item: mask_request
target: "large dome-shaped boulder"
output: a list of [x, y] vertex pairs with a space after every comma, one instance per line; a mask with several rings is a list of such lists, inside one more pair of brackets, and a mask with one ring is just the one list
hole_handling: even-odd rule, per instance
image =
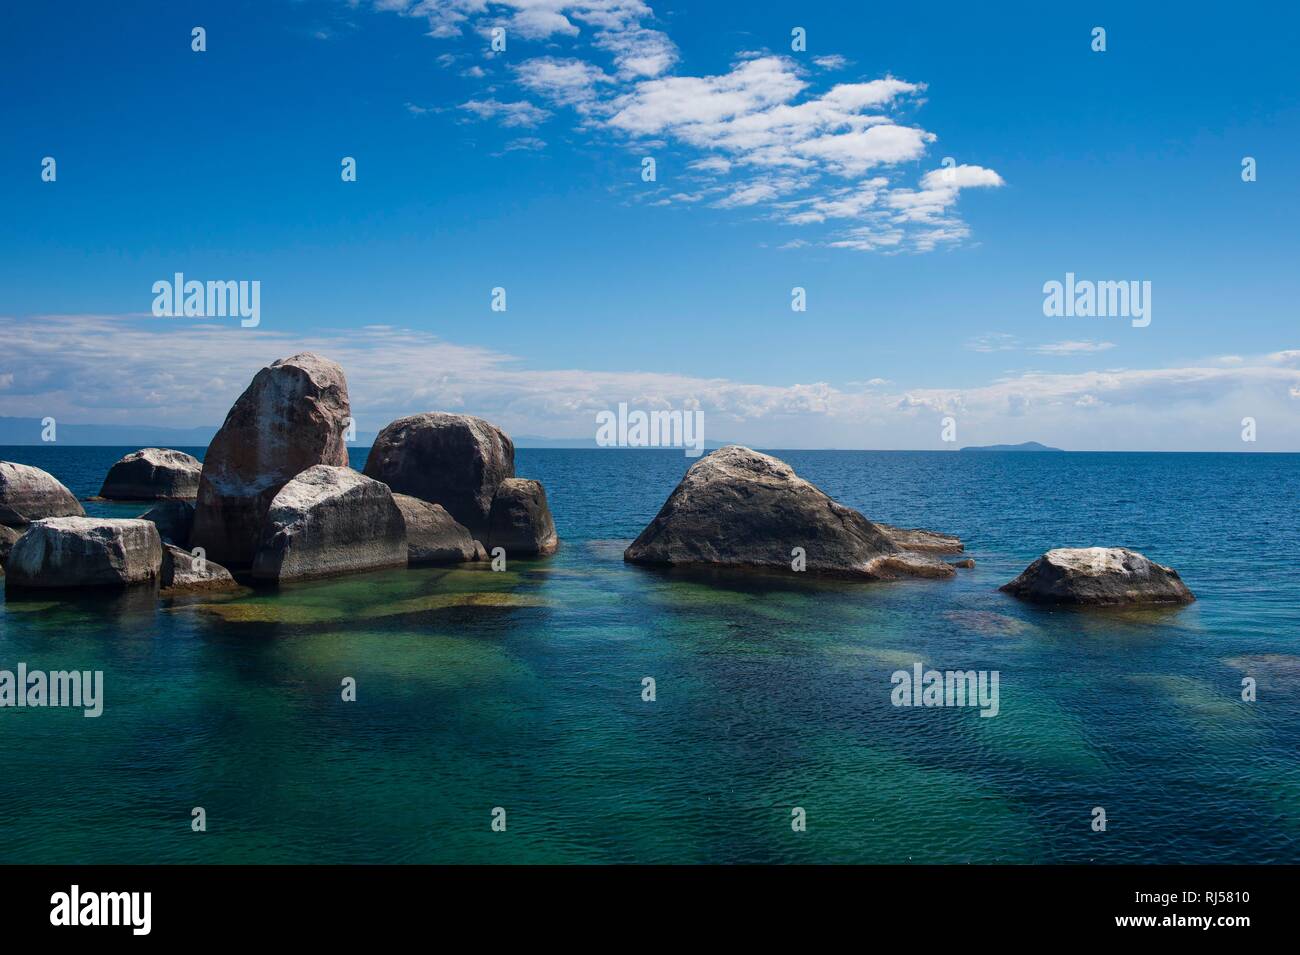
[[1023, 600], [1036, 603], [1091, 606], [1172, 605], [1191, 603], [1196, 599], [1175, 570], [1152, 561], [1140, 553], [1124, 548], [1055, 548], [1036, 559], [1015, 579], [999, 589]]
[[386, 426], [374, 440], [363, 473], [388, 485], [393, 491], [441, 505], [478, 539], [485, 539], [495, 490], [503, 480], [514, 476], [514, 445], [505, 432], [481, 418], [461, 414], [427, 413], [400, 418]]
[[209, 557], [229, 567], [246, 568], [252, 561], [266, 513], [277, 493], [296, 475], [315, 465], [346, 466], [348, 462], [345, 434], [351, 416], [345, 377], [340, 365], [314, 354], [305, 353], [279, 360], [260, 371], [234, 405], [206, 452], [199, 488], [191, 544], [204, 547]]
[[795, 548], [801, 548], [805, 571], [816, 574], [873, 579], [908, 577], [950, 577], [955, 573], [949, 565], [929, 555], [905, 551], [877, 526], [855, 510], [835, 502], [779, 459], [739, 446], [727, 446], [694, 463], [655, 518], [626, 550], [625, 560], [635, 563], [672, 566], [711, 566], [791, 570]]
[[443, 507], [408, 495], [394, 494], [393, 498], [402, 514], [406, 531], [408, 563], [414, 565], [464, 562], [477, 560], [480, 547], [467, 528], [455, 521]]
[[51, 475], [41, 469], [16, 463], [0, 461], [0, 524], [17, 527], [43, 518], [84, 516], [84, 509], [75, 496], [61, 483]]
[[558, 538], [543, 486], [539, 481], [519, 478], [508, 478], [499, 485], [493, 499], [490, 516], [487, 546], [490, 550], [501, 546], [509, 556], [524, 556], [547, 555], [554, 553], [558, 546]]
[[407, 544], [404, 519], [387, 485], [370, 479], [350, 468], [319, 465], [306, 470], [287, 483], [274, 498], [266, 516], [252, 566], [253, 578], [277, 582], [407, 565]]
[[202, 466], [198, 459], [184, 452], [168, 449], [147, 448], [127, 454], [111, 467], [98, 495], [107, 500], [163, 500], [196, 498]]
[[155, 524], [137, 519], [110, 519], [77, 517], [43, 519], [32, 523], [11, 549], [6, 568], [6, 587], [16, 589], [50, 589], [120, 587], [153, 582], [159, 578], [162, 559], [162, 545]]

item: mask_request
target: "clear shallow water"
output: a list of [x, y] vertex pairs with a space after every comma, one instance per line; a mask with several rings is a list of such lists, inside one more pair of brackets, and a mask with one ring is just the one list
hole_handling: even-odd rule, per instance
[[[519, 450], [517, 472], [545, 481], [563, 544], [554, 559], [510, 562], [509, 571], [427, 569], [364, 575], [233, 597], [0, 603], [0, 667], [104, 669], [105, 715], [87, 720], [76, 710], [0, 709], [0, 862], [1298, 862], [1300, 830], [1300, 588], [1296, 523], [1300, 455], [1034, 454], [780, 452], [802, 475], [874, 519], [961, 534], [978, 565], [952, 581], [852, 584], [801, 577], [689, 576], [624, 566], [621, 550], [655, 513], [691, 461], [676, 451]], [[1178, 569], [1200, 601], [1178, 611], [1085, 613], [1033, 609], [995, 591], [1049, 546], [1125, 544]], [[1001, 714], [989, 720], [973, 709], [893, 708], [889, 674], [918, 660], [938, 669], [999, 669]], [[82, 497], [95, 493], [109, 465], [129, 449], [53, 447], [0, 448], [0, 458], [46, 467]], [[145, 507], [88, 503], [88, 513], [132, 517]], [[1258, 679], [1258, 703], [1240, 702], [1242, 675]], [[357, 678], [358, 702], [339, 701], [342, 677]], [[207, 809], [208, 832], [190, 832], [191, 807]], [[493, 806], [507, 808], [508, 832], [489, 830]], [[641, 702], [641, 677], [656, 677], [658, 701]], [[807, 810], [808, 831], [791, 832], [790, 807]], [[1092, 807], [1106, 808], [1108, 832], [1090, 831]]]

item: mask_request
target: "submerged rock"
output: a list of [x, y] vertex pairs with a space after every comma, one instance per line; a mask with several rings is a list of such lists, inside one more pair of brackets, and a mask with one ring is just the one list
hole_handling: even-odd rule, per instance
[[201, 558], [172, 544], [164, 543], [160, 579], [161, 588], [165, 594], [187, 592], [234, 589], [238, 586], [230, 572], [217, 563]]
[[284, 485], [269, 506], [252, 566], [252, 576], [259, 580], [284, 581], [407, 565], [407, 543], [404, 519], [388, 487], [349, 468], [317, 465], [302, 472]]
[[47, 589], [122, 587], [153, 582], [161, 576], [162, 544], [155, 525], [149, 521], [78, 517], [47, 518], [34, 522], [13, 546], [6, 569], [6, 588]]
[[403, 494], [394, 494], [393, 499], [402, 515], [405, 527], [408, 563], [412, 565], [464, 562], [477, 560], [476, 542], [465, 527], [454, 520], [442, 506]]
[[174, 500], [161, 502], [142, 514], [140, 519], [153, 522], [158, 528], [160, 536], [164, 542], [183, 547], [187, 546], [191, 536], [195, 512], [195, 504], [191, 501]]
[[1100, 606], [1191, 603], [1195, 597], [1172, 568], [1159, 565], [1137, 552], [1122, 548], [1054, 548], [1034, 561], [1015, 579], [999, 589], [1023, 600], [1040, 603]]
[[487, 550], [502, 547], [509, 556], [532, 556], [553, 554], [558, 546], [558, 538], [543, 486], [536, 480], [509, 477], [499, 485], [494, 496], [490, 512]]
[[0, 524], [17, 527], [45, 518], [84, 516], [84, 508], [68, 488], [42, 469], [16, 463], [0, 461]]
[[316, 465], [343, 467], [348, 463], [344, 434], [351, 418], [345, 375], [339, 365], [310, 352], [279, 360], [260, 371], [233, 406], [206, 453], [200, 482], [191, 543], [205, 548], [209, 557], [235, 569], [251, 564], [266, 514], [278, 492], [295, 476]]
[[514, 476], [514, 447], [510, 438], [500, 429], [481, 418], [458, 414], [424, 413], [398, 419], [385, 427], [375, 439], [364, 469], [365, 475], [388, 485], [395, 492], [442, 505], [456, 521], [465, 526], [476, 538], [485, 539], [494, 495], [502, 481]]
[[197, 494], [202, 465], [197, 458], [184, 452], [168, 449], [147, 448], [127, 454], [111, 467], [99, 492], [99, 497], [110, 500], [153, 500], [194, 499]]
[[624, 553], [625, 560], [635, 563], [680, 566], [727, 566], [791, 570], [800, 547], [807, 573], [881, 580], [905, 577], [952, 577], [956, 572], [947, 564], [931, 556], [905, 551], [860, 513], [834, 501], [780, 460], [733, 444], [695, 462], [655, 518]]

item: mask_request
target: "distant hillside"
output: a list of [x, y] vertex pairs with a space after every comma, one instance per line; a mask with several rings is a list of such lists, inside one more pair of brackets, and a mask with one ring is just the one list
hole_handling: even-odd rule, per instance
[[[512, 438], [514, 445], [518, 448], [556, 448], [575, 449], [596, 448], [600, 447], [593, 438], [549, 438], [532, 435], [520, 435]], [[707, 449], [714, 450], [726, 446], [724, 442], [705, 440], [702, 445]]]
[[1046, 446], [1036, 441], [1030, 441], [1015, 445], [1001, 444], [996, 445], [963, 447], [959, 451], [966, 452], [1056, 452], [1063, 453], [1062, 449]]
[[[217, 426], [177, 428], [144, 425], [77, 424], [58, 422], [56, 444], [74, 446], [152, 447], [179, 448], [206, 447], [215, 435]], [[43, 445], [41, 418], [0, 417], [0, 446]], [[594, 438], [549, 438], [532, 435], [521, 435], [513, 439], [518, 448], [598, 448]], [[370, 447], [376, 436], [376, 432], [358, 432], [357, 439], [349, 444], [354, 447]], [[724, 446], [724, 442], [705, 440], [704, 447], [712, 451]]]
[[[205, 426], [190, 428], [178, 428], [143, 425], [76, 424], [57, 422], [56, 443], [60, 445], [78, 446], [151, 447], [176, 448], [208, 447], [217, 430], [217, 426]], [[0, 417], [0, 445], [43, 445], [41, 418]], [[359, 433], [353, 445], [365, 447], [373, 443], [374, 433]]]

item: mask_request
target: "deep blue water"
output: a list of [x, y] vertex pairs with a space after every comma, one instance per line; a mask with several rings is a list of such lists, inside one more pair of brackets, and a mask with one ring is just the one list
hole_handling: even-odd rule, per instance
[[[104, 669], [105, 715], [85, 720], [78, 711], [0, 709], [0, 862], [605, 862], [1300, 862], [1300, 553], [1296, 523], [1300, 455], [885, 452], [774, 452], [832, 496], [881, 521], [960, 534], [978, 565], [953, 580], [874, 584], [668, 573], [623, 565], [621, 550], [649, 522], [691, 461], [676, 451], [518, 450], [517, 473], [545, 482], [563, 547], [553, 559], [512, 562], [505, 573], [466, 569], [391, 571], [226, 597], [13, 601], [0, 605], [0, 667]], [[995, 590], [1046, 548], [1127, 545], [1177, 569], [1200, 600], [1186, 609], [1139, 612], [1051, 611], [1022, 605]], [[998, 670], [1001, 713], [985, 720], [973, 709], [892, 707], [890, 673], [918, 661], [935, 668]], [[109, 464], [132, 448], [0, 447], [0, 458], [44, 467], [84, 498], [96, 492]], [[87, 503], [88, 513], [131, 517], [144, 506]], [[207, 809], [208, 832], [190, 831], [193, 806]], [[357, 679], [357, 702], [339, 700], [342, 677]], [[491, 809], [507, 809], [507, 832], [490, 831]], [[1242, 677], [1257, 679], [1258, 700], [1241, 701]], [[807, 810], [807, 832], [791, 831], [794, 806]], [[641, 700], [642, 677], [656, 678], [657, 700]], [[1096, 806], [1106, 810], [1106, 832], [1091, 829]]]

